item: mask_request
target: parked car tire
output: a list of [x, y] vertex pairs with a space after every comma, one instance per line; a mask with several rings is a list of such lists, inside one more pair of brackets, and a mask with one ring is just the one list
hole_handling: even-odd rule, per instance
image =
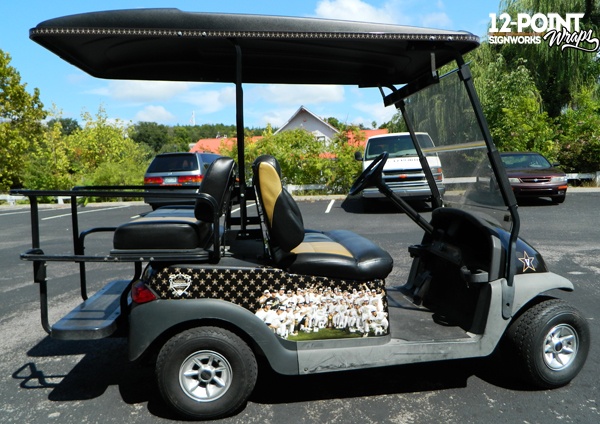
[[157, 359], [156, 370], [158, 385], [164, 400], [187, 418], [196, 419], [212, 419], [233, 414], [246, 402], [254, 387], [257, 379], [257, 362], [251, 349], [241, 338], [229, 331], [215, 327], [201, 327], [184, 331], [171, 338], [162, 348]]
[[566, 195], [562, 195], [558, 196], [552, 197], [552, 200], [554, 203], [561, 204], [565, 201], [566, 197]]
[[515, 363], [519, 377], [536, 387], [547, 389], [557, 388], [566, 385], [579, 373], [585, 362], [590, 346], [590, 334], [588, 324], [578, 311], [567, 303], [559, 299], [548, 299], [531, 307], [516, 319], [511, 325], [507, 333], [509, 350], [504, 352], [514, 355]]

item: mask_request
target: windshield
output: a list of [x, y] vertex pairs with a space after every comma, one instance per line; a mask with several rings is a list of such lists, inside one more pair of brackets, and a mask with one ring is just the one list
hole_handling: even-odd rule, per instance
[[548, 160], [541, 155], [532, 153], [513, 153], [509, 154], [501, 154], [501, 158], [504, 165], [507, 169], [547, 169], [552, 167]]
[[432, 139], [434, 146], [422, 149], [425, 154], [437, 153], [443, 169], [443, 182], [445, 189], [443, 200], [445, 206], [461, 208], [484, 214], [509, 231], [511, 227], [511, 220], [496, 178], [493, 173], [487, 154], [488, 150], [464, 84], [459, 77], [459, 72], [452, 72], [440, 78], [439, 83], [430, 86], [405, 99], [406, 117], [412, 124], [415, 132], [427, 133]]
[[[398, 157], [413, 156], [417, 155], [412, 139], [409, 133], [400, 133], [391, 135], [371, 137], [368, 142], [365, 153], [365, 160], [372, 160], [385, 151], [388, 152], [390, 158]], [[434, 147], [433, 143], [430, 137], [427, 133], [417, 133], [416, 136], [418, 142], [422, 149], [429, 149]]]

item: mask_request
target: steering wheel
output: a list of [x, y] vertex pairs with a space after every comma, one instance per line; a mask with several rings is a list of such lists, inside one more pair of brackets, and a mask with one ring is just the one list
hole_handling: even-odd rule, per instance
[[358, 193], [368, 186], [373, 186], [381, 177], [382, 172], [389, 155], [387, 152], [383, 152], [383, 153], [376, 157], [372, 162], [361, 174], [355, 181], [350, 189], [349, 194], [352, 196]]

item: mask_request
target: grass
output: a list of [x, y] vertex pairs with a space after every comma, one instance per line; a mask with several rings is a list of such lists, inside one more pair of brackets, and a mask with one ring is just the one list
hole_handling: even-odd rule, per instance
[[326, 339], [356, 338], [362, 337], [362, 333], [356, 332], [357, 333], [352, 333], [348, 331], [330, 328], [324, 328], [316, 332], [311, 332], [307, 333], [303, 331], [299, 331], [297, 335], [289, 335], [287, 340], [296, 341], [306, 341]]

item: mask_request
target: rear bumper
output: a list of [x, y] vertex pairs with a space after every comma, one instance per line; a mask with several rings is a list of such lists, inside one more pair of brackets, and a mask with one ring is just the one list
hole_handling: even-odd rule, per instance
[[147, 191], [150, 195], [145, 196], [144, 201], [145, 203], [157, 206], [172, 205], [192, 205], [195, 203], [195, 199], [189, 197], [185, 198], [169, 197], [161, 197], [160, 194], [167, 193], [184, 193], [186, 194], [191, 193], [195, 193], [199, 190], [199, 186], [190, 186], [190, 188], [175, 188], [171, 190], [167, 189], [161, 190], [156, 190], [148, 189]]

